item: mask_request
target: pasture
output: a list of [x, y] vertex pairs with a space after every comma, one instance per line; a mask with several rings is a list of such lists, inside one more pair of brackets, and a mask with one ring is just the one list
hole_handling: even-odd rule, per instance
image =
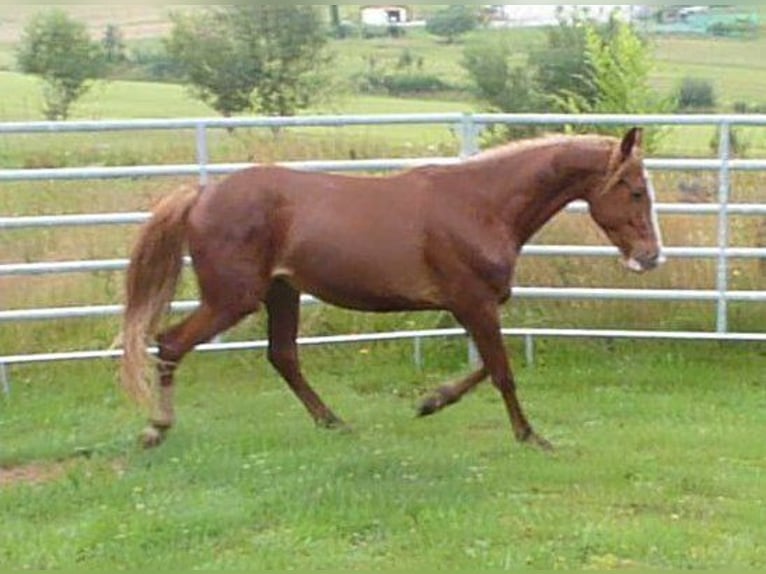
[[107, 362], [14, 369], [14, 393], [2, 402], [0, 424], [0, 560], [7, 568], [270, 568], [277, 569], [468, 568], [757, 568], [766, 565], [763, 482], [765, 477], [762, 425], [766, 394], [762, 378], [766, 363], [763, 347], [656, 343], [551, 341], [541, 345], [538, 365], [530, 370], [517, 363], [521, 396], [533, 421], [559, 448], [552, 456], [515, 444], [496, 391], [485, 385], [461, 403], [430, 419], [414, 419], [414, 402], [428, 389], [465, 368], [463, 341], [429, 342], [426, 373], [413, 369], [405, 346], [387, 344], [304, 351], [307, 372], [333, 407], [355, 428], [347, 435], [317, 430], [259, 352], [191, 358], [179, 374], [179, 424], [161, 449], [144, 453], [136, 447], [135, 434], [142, 422], [115, 386], [113, 365]]
[[[467, 370], [464, 340], [424, 341], [424, 370], [414, 367], [410, 343], [387, 343], [304, 350], [305, 372], [330, 405], [354, 427], [350, 434], [319, 431], [259, 352], [191, 356], [178, 373], [178, 425], [160, 450], [143, 453], [135, 441], [144, 419], [116, 386], [116, 365], [107, 361], [10, 368], [12, 395], [0, 398], [0, 564], [12, 569], [71, 567], [264, 569], [495, 568], [499, 569], [756, 568], [766, 567], [763, 434], [766, 358], [763, 345], [694, 343], [538, 340], [536, 366], [523, 365], [520, 340], [510, 340], [521, 398], [532, 423], [558, 447], [550, 456], [515, 444], [498, 394], [487, 384], [442, 414], [422, 421], [413, 417], [417, 400], [436, 385]], [[280, 137], [251, 131], [217, 132], [210, 138], [213, 161], [448, 155], [458, 149], [454, 134], [442, 125], [419, 128], [367, 128], [285, 131]], [[0, 141], [1, 167], [43, 167], [194, 162], [193, 135], [122, 133], [95, 140], [90, 135], [7, 137]], [[503, 317], [505, 326], [548, 326], [713, 329], [715, 315], [712, 303], [513, 301]], [[2, 184], [0, 194], [3, 216], [144, 210], [178, 180], [142, 180]], [[759, 103], [766, 72], [760, 64], [740, 68], [731, 61], [750, 61], [764, 41], [704, 44], [677, 39], [657, 39], [656, 85], [668, 90], [685, 72], [715, 79], [724, 112], [736, 100]], [[709, 288], [716, 282], [713, 261], [672, 261], [657, 273], [641, 278], [626, 275], [615, 262], [582, 258], [521, 259], [518, 277], [520, 285]], [[8, 231], [0, 234], [0, 262], [125, 257], [134, 228]], [[127, 118], [213, 115], [178, 86], [135, 82], [114, 82], [95, 88], [74, 110], [76, 118]], [[122, 276], [117, 273], [0, 279], [0, 308], [113, 303], [120, 297]], [[2, 325], [0, 340], [3, 353], [107, 347], [118, 330], [115, 318]], [[322, 308], [305, 310], [302, 335], [454, 326], [440, 313], [375, 316]], [[438, 46], [418, 35], [401, 42], [348, 42], [340, 70], [362, 70], [369, 45], [383, 58], [396, 58], [405, 46], [418, 51], [450, 80], [460, 84], [460, 46]], [[348, 95], [312, 113], [466, 112], [479, 107], [470, 101], [415, 100]], [[0, 119], [40, 120], [37, 84], [8, 70], [0, 73]], [[654, 178], [661, 201], [713, 201], [717, 187], [715, 174], [663, 173]], [[716, 218], [664, 216], [662, 223], [668, 245], [715, 245]], [[540, 234], [539, 242], [605, 242], [584, 216], [564, 216]], [[669, 130], [658, 155], [710, 155], [711, 130]], [[766, 275], [759, 261], [736, 261], [730, 271], [734, 289], [765, 289]], [[762, 305], [731, 304], [731, 330], [763, 330]], [[762, 201], [763, 173], [733, 176], [733, 202]], [[763, 218], [733, 218], [732, 244], [754, 245], [763, 240]], [[237, 327], [228, 338], [261, 337], [261, 316]], [[745, 131], [752, 157], [763, 157], [766, 143], [762, 130]], [[187, 281], [179, 298], [194, 298], [194, 287]], [[0, 66], [6, 66], [8, 50], [0, 48]]]

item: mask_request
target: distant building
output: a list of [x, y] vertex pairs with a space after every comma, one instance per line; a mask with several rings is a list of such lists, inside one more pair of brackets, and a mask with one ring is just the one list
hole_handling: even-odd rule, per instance
[[617, 12], [626, 20], [633, 20], [634, 12], [641, 7], [633, 5], [493, 5], [492, 10], [494, 23], [512, 27], [552, 26], [559, 23], [560, 19], [569, 20], [575, 13], [580, 12], [593, 21], [602, 22], [607, 22], [613, 13]]
[[402, 6], [364, 6], [361, 10], [361, 20], [363, 24], [371, 26], [383, 26], [404, 24], [408, 22], [409, 13], [406, 7]]
[[720, 36], [744, 38], [752, 38], [758, 35], [760, 27], [760, 20], [755, 9], [750, 7], [721, 5], [701, 6], [690, 6], [672, 6], [657, 10], [652, 19], [647, 24], [648, 31], [657, 34], [683, 34]]

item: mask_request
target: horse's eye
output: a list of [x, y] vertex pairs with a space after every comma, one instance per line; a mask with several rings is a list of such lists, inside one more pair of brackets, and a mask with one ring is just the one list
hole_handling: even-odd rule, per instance
[[625, 180], [621, 180], [621, 183], [627, 187], [630, 193], [630, 199], [637, 202], [642, 200], [645, 195], [645, 189], [642, 187], [636, 187], [632, 186], [629, 182]]

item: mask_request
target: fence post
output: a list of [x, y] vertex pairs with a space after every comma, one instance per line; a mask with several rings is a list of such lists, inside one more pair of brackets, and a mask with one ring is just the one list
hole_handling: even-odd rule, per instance
[[415, 337], [413, 341], [413, 360], [418, 371], [422, 371], [424, 365], [422, 347], [422, 337]]
[[460, 127], [460, 157], [464, 159], [476, 154], [479, 150], [478, 137], [478, 127], [471, 113], [463, 113]]
[[719, 186], [718, 241], [717, 283], [716, 287], [718, 294], [716, 328], [718, 333], [728, 333], [728, 305], [727, 296], [729, 281], [727, 251], [729, 244], [729, 219], [728, 208], [730, 196], [730, 189], [731, 177], [730, 170], [731, 148], [731, 123], [724, 121], [720, 124], [719, 133], [719, 157], [721, 164], [719, 175]]
[[3, 394], [7, 396], [10, 395], [10, 388], [9, 377], [7, 371], [7, 367], [5, 363], [0, 362], [0, 387], [2, 390]]
[[535, 348], [534, 337], [531, 335], [524, 335], [525, 351], [525, 357], [527, 366], [534, 366], [535, 360]]
[[[196, 149], [197, 161], [200, 169], [199, 178], [199, 188], [202, 189], [208, 184], [209, 180], [208, 166], [209, 160], [209, 154], [207, 138], [206, 124], [203, 122], [198, 122], [195, 129], [196, 141]], [[223, 334], [218, 334], [210, 341], [215, 344], [219, 344], [223, 342]]]
[[[479, 147], [477, 139], [478, 132], [477, 127], [472, 114], [468, 113], [463, 113], [460, 126], [460, 155], [461, 159], [465, 159], [474, 155], [479, 151]], [[478, 351], [472, 339], [469, 334], [468, 340], [467, 359], [470, 367], [474, 367], [478, 366], [480, 359]]]
[[196, 149], [197, 159], [200, 169], [199, 182], [200, 188], [206, 186], [209, 180], [208, 168], [209, 156], [206, 127], [205, 122], [199, 122], [196, 126]]

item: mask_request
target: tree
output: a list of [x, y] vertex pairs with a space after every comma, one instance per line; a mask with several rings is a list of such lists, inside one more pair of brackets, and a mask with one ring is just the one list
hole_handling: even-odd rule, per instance
[[178, 64], [193, 94], [225, 116], [248, 110], [254, 110], [270, 115], [292, 115], [299, 109], [309, 106], [323, 92], [321, 75], [327, 68], [329, 58], [325, 50], [327, 39], [322, 21], [316, 8], [310, 5], [255, 5], [233, 4], [189, 14], [173, 15], [173, 31], [165, 43], [169, 54]]
[[330, 15], [331, 25], [336, 29], [341, 26], [341, 21], [339, 5], [330, 5]]
[[[462, 64], [475, 85], [478, 97], [485, 102], [489, 112], [500, 112], [523, 113], [543, 111], [545, 102], [538, 89], [533, 70], [513, 63], [513, 52], [507, 43], [494, 37], [489, 37], [468, 45], [464, 51]], [[492, 129], [489, 138], [493, 144], [497, 140], [505, 140], [515, 138], [532, 136], [537, 132], [536, 128], [507, 126], [503, 126]]]
[[[490, 111], [511, 112], [634, 113], [670, 112], [672, 101], [664, 100], [655, 93], [649, 82], [649, 74], [653, 64], [651, 52], [631, 26], [615, 18], [604, 25], [589, 21], [582, 12], [570, 21], [562, 18], [558, 26], [549, 31], [546, 47], [533, 51], [525, 67], [512, 63], [516, 58], [511, 48], [499, 41], [480, 40], [469, 45], [465, 48], [463, 65], [476, 86], [479, 97], [486, 103]], [[502, 135], [515, 137], [533, 135], [535, 128], [498, 130]], [[656, 129], [646, 134], [645, 142], [651, 147], [658, 134]], [[596, 126], [582, 126], [586, 131], [606, 131]]]
[[[652, 64], [651, 53], [631, 26], [623, 22], [614, 21], [610, 41], [606, 43], [593, 24], [586, 24], [586, 59], [588, 66], [587, 73], [581, 80], [586, 93], [596, 94], [595, 98], [591, 100], [576, 92], [562, 92], [558, 99], [562, 109], [572, 113], [660, 113], [673, 111], [673, 99], [662, 99], [652, 87], [649, 80]], [[645, 137], [645, 148], [652, 150], [658, 131], [651, 131]], [[619, 128], [598, 130], [610, 132]], [[589, 130], [598, 129], [589, 126]]]
[[231, 14], [224, 10], [210, 9], [200, 13], [176, 14], [171, 15], [173, 26], [170, 36], [165, 41], [166, 51], [179, 68], [192, 94], [225, 117], [244, 111], [252, 109], [251, 95], [259, 74], [260, 61], [246, 41], [232, 33], [233, 24]]
[[257, 110], [268, 115], [293, 115], [297, 110], [306, 108], [323, 96], [329, 84], [326, 74], [332, 59], [326, 50], [328, 39], [321, 17], [314, 6], [310, 5], [234, 5], [233, 10], [241, 15], [239, 22], [248, 25], [244, 31], [257, 45], [261, 60], [261, 67], [253, 97]]
[[474, 8], [469, 5], [451, 5], [446, 8], [438, 11], [427, 20], [426, 25], [426, 30], [431, 34], [445, 38], [448, 43], [453, 43], [457, 37], [475, 29], [479, 23], [479, 18]]
[[[579, 93], [588, 101], [593, 101], [596, 95], [590, 86], [581, 82], [588, 72], [588, 62], [586, 56], [586, 24], [583, 13], [575, 12], [570, 20], [559, 14], [559, 25], [548, 28], [546, 45], [530, 52], [529, 65], [535, 70], [536, 82], [541, 92], [550, 95], [562, 92], [572, 92]], [[598, 29], [604, 37], [608, 35], [604, 29]]]
[[344, 30], [342, 24], [340, 13], [340, 9], [339, 5], [330, 5], [329, 10], [330, 23], [333, 32], [336, 38], [344, 38]]
[[106, 28], [101, 42], [105, 61], [109, 64], [117, 64], [126, 60], [126, 48], [122, 32], [119, 26], [115, 24], [109, 24]]
[[[525, 65], [518, 64], [519, 56], [501, 36], [482, 37], [466, 47], [462, 64], [475, 84], [480, 98], [489, 104], [491, 111], [508, 112], [536, 112], [559, 111], [557, 96], [562, 93], [576, 93], [590, 103], [596, 99], [595, 88], [582, 80], [588, 75], [589, 66], [586, 54], [586, 22], [584, 14], [577, 13], [570, 19], [559, 16], [559, 25], [547, 29], [545, 45], [532, 50]], [[608, 26], [597, 28], [598, 33], [607, 41], [610, 33]]]
[[512, 65], [513, 52], [506, 42], [484, 39], [479, 42], [467, 46], [464, 52], [463, 65], [476, 86], [479, 97], [487, 103], [491, 111], [500, 112], [528, 112], [539, 111], [540, 98], [530, 72], [523, 67]]
[[70, 18], [64, 11], [58, 9], [40, 13], [32, 18], [25, 27], [16, 55], [18, 64], [22, 72], [39, 76], [43, 83], [43, 113], [48, 120], [63, 120], [67, 118], [71, 107], [92, 85], [93, 81], [103, 76], [105, 70], [103, 54], [98, 43], [91, 40], [84, 24]]

